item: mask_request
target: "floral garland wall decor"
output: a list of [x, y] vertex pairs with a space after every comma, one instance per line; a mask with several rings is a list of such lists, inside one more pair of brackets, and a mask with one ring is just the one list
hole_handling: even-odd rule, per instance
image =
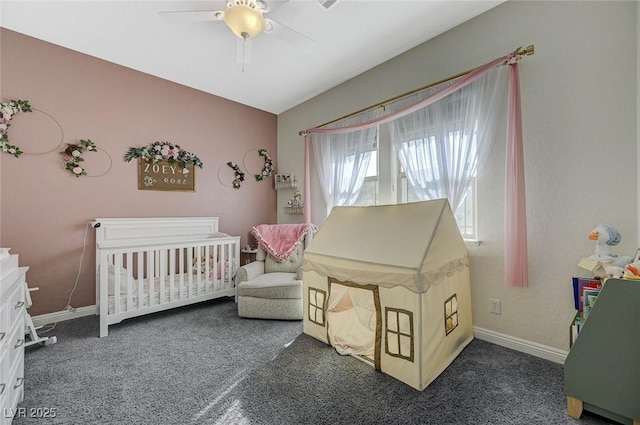
[[17, 158], [24, 152], [17, 146], [9, 144], [7, 131], [10, 126], [10, 122], [13, 116], [18, 113], [32, 112], [31, 106], [30, 106], [28, 101], [24, 100], [11, 100], [7, 102], [0, 103], [0, 148], [2, 151], [10, 154]]
[[234, 179], [232, 183], [233, 188], [236, 189], [240, 189], [241, 185], [245, 178], [245, 173], [241, 171], [238, 165], [232, 162], [227, 162], [227, 164], [230, 168], [234, 170]]
[[194, 154], [186, 151], [176, 144], [169, 142], [155, 142], [141, 148], [130, 148], [123, 158], [129, 163], [132, 159], [139, 158], [145, 161], [149, 161], [154, 164], [160, 161], [165, 160], [172, 164], [179, 163], [183, 169], [183, 173], [188, 173], [188, 165], [193, 165], [202, 168], [203, 164], [201, 160]]
[[259, 149], [257, 154], [261, 157], [264, 157], [264, 165], [262, 170], [260, 174], [254, 174], [256, 181], [260, 181], [264, 180], [272, 175], [274, 171], [274, 166], [273, 162], [266, 149]]
[[80, 166], [80, 162], [84, 161], [82, 155], [85, 150], [89, 152], [97, 152], [97, 146], [89, 139], [81, 140], [79, 144], [75, 144], [67, 143], [67, 147], [64, 151], [59, 153], [64, 154], [64, 160], [65, 168], [78, 178], [82, 175], [87, 175], [86, 170]]
[[125, 161], [129, 162], [134, 159], [138, 159], [138, 190], [189, 191], [195, 191], [195, 178], [194, 174], [195, 166], [202, 168], [203, 162], [193, 153], [188, 152], [176, 144], [169, 142], [155, 142], [141, 148], [129, 148], [124, 157]]

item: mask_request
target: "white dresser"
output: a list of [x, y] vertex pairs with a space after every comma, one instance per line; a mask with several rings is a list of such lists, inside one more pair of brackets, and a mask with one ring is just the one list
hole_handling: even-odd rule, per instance
[[0, 394], [0, 425], [8, 425], [12, 423], [12, 419], [16, 412], [17, 405], [24, 399], [24, 355], [25, 333], [25, 277], [28, 267], [18, 267], [18, 255], [11, 255], [8, 259], [4, 259], [0, 264]]

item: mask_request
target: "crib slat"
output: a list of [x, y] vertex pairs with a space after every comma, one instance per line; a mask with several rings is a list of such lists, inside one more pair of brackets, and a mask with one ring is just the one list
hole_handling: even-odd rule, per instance
[[120, 278], [122, 265], [122, 258], [121, 254], [113, 254], [112, 258], [114, 270], [114, 312], [118, 314], [121, 310], [121, 292], [120, 288], [121, 280]]
[[221, 261], [225, 262], [220, 266], [224, 268], [222, 273], [221, 280], [222, 289], [226, 289], [228, 282], [227, 283], [230, 266], [229, 264], [230, 260], [229, 255], [230, 252], [229, 247], [230, 246], [226, 245], [221, 248]]
[[194, 265], [193, 261], [195, 257], [195, 248], [193, 247], [189, 247], [187, 248], [188, 252], [188, 257], [187, 257], [189, 260], [188, 264], [192, 267], [189, 273], [188, 282], [188, 293], [189, 298], [193, 298], [193, 265]]
[[184, 299], [184, 257], [185, 253], [183, 248], [177, 248], [177, 265], [179, 276], [178, 283], [179, 291], [178, 289], [179, 299]]
[[158, 259], [159, 293], [158, 304], [164, 304], [166, 300], [165, 297], [165, 283], [166, 285], [165, 279], [167, 272], [167, 263], [166, 265], [167, 250], [163, 249], [159, 250], [156, 250], [156, 255]]
[[198, 295], [202, 294], [202, 257], [204, 254], [204, 250], [202, 249], [202, 245], [198, 245], [198, 287], [196, 291], [196, 295]]
[[133, 265], [133, 252], [126, 252], [126, 266], [127, 274], [126, 272], [127, 286], [127, 311], [135, 309], [133, 302], [133, 277], [131, 272]]
[[220, 273], [219, 252], [219, 245], [214, 244], [211, 246], [213, 253], [213, 260], [211, 276], [212, 284], [212, 290], [215, 291], [219, 286], [219, 282], [218, 284], [219, 279], [218, 277]]
[[146, 251], [147, 267], [147, 274], [146, 278], [148, 295], [149, 299], [148, 306], [152, 306], [154, 303], [154, 299], [155, 287], [154, 283], [155, 277], [155, 266], [154, 262], [155, 258], [155, 251]]
[[175, 273], [176, 269], [175, 264], [176, 260], [175, 253], [175, 249], [169, 249], [169, 269], [170, 291], [170, 298], [169, 296], [170, 301], [174, 301], [175, 297]]
[[233, 260], [234, 262], [233, 255], [232, 246], [228, 245], [226, 250], [227, 254], [227, 263], [225, 267], [226, 273], [225, 284], [224, 288], [233, 288], [233, 267], [234, 269]]
[[220, 265], [221, 269], [220, 274], [221, 281], [220, 283], [222, 288], [226, 287], [226, 283], [228, 276], [227, 277], [228, 269], [228, 263], [227, 252], [225, 248], [221, 246], [220, 259]]
[[213, 264], [211, 264], [211, 254], [209, 245], [204, 245], [205, 257], [205, 265], [203, 273], [204, 277], [204, 284], [205, 286], [204, 291], [207, 292], [211, 291], [212, 284], [211, 279], [211, 275], [210, 271]]
[[232, 270], [233, 265], [232, 264], [232, 257], [231, 246], [227, 246], [225, 250], [226, 260], [224, 267], [224, 269], [225, 275], [223, 280], [222, 281], [222, 288], [220, 289], [225, 289], [229, 287], [229, 283], [231, 279], [231, 275], [230, 274]]
[[137, 282], [138, 286], [137, 295], [137, 300], [138, 308], [143, 308], [143, 300], [144, 294], [143, 290], [144, 270], [144, 253], [140, 251], [136, 251], [137, 267]]

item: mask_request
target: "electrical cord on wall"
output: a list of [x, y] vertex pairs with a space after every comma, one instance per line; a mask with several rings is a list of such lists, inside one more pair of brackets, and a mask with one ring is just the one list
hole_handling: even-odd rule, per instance
[[78, 270], [76, 278], [75, 283], [71, 291], [66, 305], [62, 311], [70, 311], [72, 312], [76, 309], [72, 307], [71, 302], [72, 297], [77, 287], [82, 269], [83, 259], [86, 249], [86, 241], [88, 233], [88, 228], [90, 227], [94, 228], [100, 225], [96, 226], [94, 221], [89, 221], [86, 226], [83, 241], [83, 247], [79, 262]]

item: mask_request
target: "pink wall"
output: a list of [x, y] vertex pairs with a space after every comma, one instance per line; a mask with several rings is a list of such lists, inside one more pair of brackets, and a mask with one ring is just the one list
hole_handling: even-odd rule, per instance
[[[99, 217], [220, 216], [220, 231], [242, 236], [243, 245], [248, 241], [250, 228], [257, 223], [276, 223], [276, 194], [271, 178], [257, 183], [249, 173], [240, 190], [231, 188], [233, 173], [225, 162], [232, 161], [242, 164], [246, 153], [245, 164], [249, 172], [259, 172], [264, 164], [255, 149], [266, 148], [272, 158], [276, 159], [276, 116], [271, 114], [173, 83], [10, 31], [1, 29], [1, 100], [27, 99], [36, 111], [15, 116], [9, 131], [10, 142], [29, 152], [16, 159], [3, 152], [0, 159], [1, 222], [0, 245], [20, 254], [20, 264], [29, 266], [28, 283], [41, 289], [33, 294], [32, 316], [63, 310], [76, 279], [87, 221]], [[205, 165], [196, 171], [196, 192], [141, 191], [137, 189], [137, 165], [121, 159], [129, 147], [140, 147], [156, 141], [171, 141], [198, 155]], [[103, 152], [83, 154], [88, 175], [99, 174], [109, 169], [109, 155], [112, 160], [112, 168], [102, 177], [74, 176], [64, 168], [61, 152], [67, 144], [55, 147], [62, 140], [66, 143], [77, 142], [81, 139], [91, 139]], [[94, 231], [89, 228], [82, 271], [71, 303], [75, 308], [95, 304], [94, 269]], [[52, 153], [33, 155], [54, 149]]]

